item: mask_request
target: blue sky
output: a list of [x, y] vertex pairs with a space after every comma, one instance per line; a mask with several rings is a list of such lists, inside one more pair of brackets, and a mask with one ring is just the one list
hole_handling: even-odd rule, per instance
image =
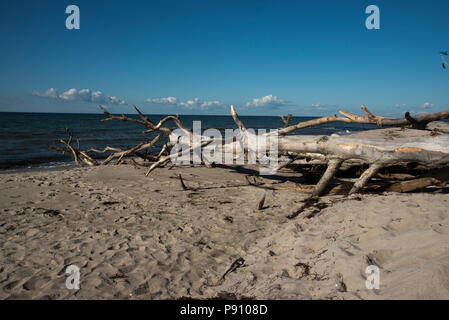
[[[401, 0], [281, 1], [197, 1], [73, 0], [69, 1], [57, 0], [3, 0], [0, 5], [0, 31], [2, 46], [0, 53], [0, 111], [53, 112], [99, 112], [98, 102], [107, 104], [113, 112], [132, 113], [131, 104], [137, 104], [145, 113], [229, 114], [229, 105], [233, 103], [241, 114], [272, 115], [292, 113], [296, 115], [318, 115], [334, 113], [340, 108], [358, 112], [364, 103], [371, 111], [385, 115], [401, 115], [404, 111], [421, 112], [434, 112], [449, 108], [449, 70], [443, 70], [439, 51], [449, 49], [449, 1], [405, 1]], [[380, 30], [367, 30], [365, 26], [365, 8], [372, 3], [380, 8]], [[80, 7], [80, 30], [67, 30], [65, 9], [70, 3]]]

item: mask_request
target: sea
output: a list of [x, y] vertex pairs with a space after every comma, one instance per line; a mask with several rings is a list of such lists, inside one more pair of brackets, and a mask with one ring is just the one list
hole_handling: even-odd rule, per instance
[[[146, 128], [138, 124], [130, 122], [114, 121], [100, 122], [106, 117], [102, 114], [35, 113], [0, 112], [0, 172], [31, 170], [47, 170], [72, 167], [74, 164], [72, 156], [51, 150], [49, 146], [58, 145], [58, 139], [67, 139], [67, 128], [78, 139], [82, 149], [96, 148], [101, 149], [107, 146], [122, 148], [131, 147], [143, 141], [152, 139], [156, 134], [142, 134]], [[328, 135], [335, 133], [342, 135], [375, 128], [375, 125], [363, 124], [349, 124], [336, 122], [299, 130], [293, 133], [303, 135]], [[181, 115], [180, 119], [185, 126], [191, 129], [194, 121], [201, 121], [202, 130], [213, 128], [220, 130], [223, 134], [225, 129], [235, 129], [236, 126], [231, 116], [195, 115]], [[281, 119], [275, 116], [239, 116], [247, 128], [268, 130], [283, 127]], [[318, 117], [293, 117], [291, 124], [310, 120]], [[155, 123], [167, 115], [147, 115]], [[160, 149], [162, 145], [156, 145], [153, 151]], [[170, 127], [176, 127], [172, 123], [165, 123]], [[137, 115], [126, 115], [137, 119]]]

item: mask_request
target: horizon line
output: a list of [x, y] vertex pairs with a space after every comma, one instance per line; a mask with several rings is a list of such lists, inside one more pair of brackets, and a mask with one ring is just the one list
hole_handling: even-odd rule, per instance
[[[105, 115], [101, 112], [65, 112], [31, 111], [0, 111], [0, 113], [17, 113], [40, 114], [75, 114], [96, 115]], [[165, 116], [169, 115], [190, 116], [228, 116], [232, 117], [232, 114], [194, 114], [172, 113], [149, 113], [141, 112], [145, 115], [151, 115], [158, 116], [160, 115]], [[238, 116], [247, 117], [279, 117], [279, 115], [245, 115], [243, 114]], [[294, 117], [306, 117], [317, 118], [324, 117], [321, 115], [314, 115], [316, 116], [308, 115], [291, 115]], [[139, 115], [136, 113], [117, 113], [111, 112], [111, 114], [118, 115]], [[289, 115], [288, 113], [286, 114], [281, 114], [284, 116]]]

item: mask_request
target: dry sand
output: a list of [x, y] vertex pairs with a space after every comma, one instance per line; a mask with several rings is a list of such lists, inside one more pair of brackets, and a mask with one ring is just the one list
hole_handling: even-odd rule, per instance
[[[287, 190], [268, 191], [246, 184], [245, 175], [232, 169], [189, 167], [157, 170], [146, 178], [143, 169], [138, 170], [130, 166], [108, 166], [93, 168], [75, 168], [62, 171], [7, 173], [0, 174], [0, 299], [159, 299], [228, 297], [270, 299], [449, 299], [449, 234], [448, 195], [443, 193], [364, 195], [336, 203], [337, 196], [323, 198], [335, 203], [308, 220], [301, 215], [291, 221], [285, 217], [300, 206], [306, 195]], [[81, 276], [80, 290], [67, 290], [65, 268], [73, 264], [80, 268]], [[375, 264], [380, 268], [380, 287], [377, 291], [365, 288], [366, 266]], [[233, 262], [240, 257], [245, 260], [244, 265], [220, 279]], [[187, 186], [198, 189], [184, 191], [176, 177], [181, 172]], [[257, 203], [266, 192], [266, 208], [257, 211]]]

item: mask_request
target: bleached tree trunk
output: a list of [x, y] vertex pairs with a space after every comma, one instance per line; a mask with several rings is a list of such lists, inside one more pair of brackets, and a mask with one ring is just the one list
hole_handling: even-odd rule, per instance
[[[73, 139], [70, 133], [68, 141], [60, 140], [64, 147], [54, 147], [55, 150], [72, 153], [76, 164], [92, 166], [109, 163], [116, 158], [117, 165], [127, 156], [137, 156], [146, 161], [153, 161], [149, 166], [147, 175], [156, 168], [176, 159], [186, 153], [193, 154], [205, 165], [209, 167], [213, 161], [212, 155], [216, 152], [225, 156], [230, 153], [241, 160], [245, 153], [255, 155], [259, 160], [271, 152], [270, 145], [274, 145], [278, 154], [301, 158], [311, 158], [328, 165], [327, 169], [312, 194], [312, 198], [319, 197], [324, 191], [340, 168], [356, 164], [369, 165], [367, 169], [354, 184], [350, 193], [359, 192], [371, 178], [375, 176], [383, 167], [417, 163], [429, 169], [449, 165], [449, 124], [438, 120], [449, 118], [449, 110], [441, 112], [413, 117], [406, 113], [405, 118], [387, 118], [374, 115], [366, 107], [362, 106], [367, 116], [359, 116], [343, 110], [339, 111], [344, 117], [334, 115], [290, 125], [292, 117], [282, 118], [285, 127], [263, 135], [258, 135], [247, 129], [231, 105], [231, 114], [239, 130], [236, 141], [232, 138], [225, 141], [197, 134], [184, 127], [178, 116], [167, 116], [156, 124], [136, 108], [140, 119], [113, 115], [102, 107], [103, 111], [108, 117], [102, 121], [120, 120], [138, 123], [148, 128], [143, 133], [159, 133], [154, 139], [125, 150], [109, 147], [102, 150], [91, 149], [85, 150], [72, 146]], [[336, 135], [322, 136], [287, 135], [297, 130], [331, 122], [360, 123], [376, 124], [380, 126], [397, 126], [393, 128], [379, 129], [342, 136]], [[163, 139], [167, 140], [158, 156], [152, 156], [143, 152]], [[90, 154], [112, 152], [103, 162], [95, 160]], [[182, 135], [176, 134], [173, 129], [163, 126], [170, 121], [175, 123]], [[408, 183], [392, 189], [398, 190], [415, 188], [416, 184]], [[439, 180], [433, 180], [429, 177], [423, 177], [424, 184], [429, 184]], [[266, 150], [260, 150], [260, 141], [265, 139]]]

